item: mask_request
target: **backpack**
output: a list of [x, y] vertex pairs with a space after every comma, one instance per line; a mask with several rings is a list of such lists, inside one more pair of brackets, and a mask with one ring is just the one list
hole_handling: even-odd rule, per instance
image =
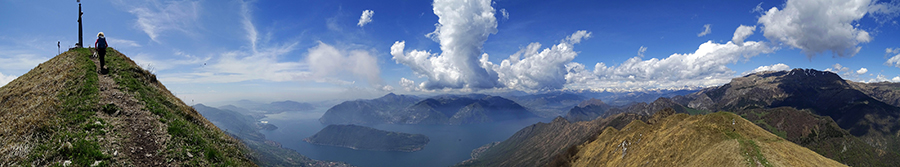
[[104, 49], [108, 47], [107, 43], [105, 39], [106, 38], [99, 38], [98, 41], [97, 48], [99, 48]]

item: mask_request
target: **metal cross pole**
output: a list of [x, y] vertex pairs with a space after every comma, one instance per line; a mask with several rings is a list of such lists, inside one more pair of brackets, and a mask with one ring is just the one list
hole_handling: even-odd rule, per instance
[[76, 0], [79, 4], [79, 15], [78, 20], [79, 26], [78, 33], [79, 41], [76, 45], [76, 47], [81, 48], [83, 48], [83, 34], [82, 21], [82, 17], [83, 13], [81, 5], [80, 0]]

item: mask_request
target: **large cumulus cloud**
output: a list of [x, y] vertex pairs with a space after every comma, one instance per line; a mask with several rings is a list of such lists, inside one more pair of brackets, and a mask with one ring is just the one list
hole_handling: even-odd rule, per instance
[[441, 89], [445, 88], [458, 89], [479, 89], [494, 88], [500, 86], [497, 74], [484, 64], [479, 56], [483, 54], [483, 46], [489, 35], [497, 32], [497, 22], [494, 9], [490, 0], [453, 1], [449, 0], [435, 0], [433, 4], [434, 13], [439, 17], [438, 23], [434, 32], [426, 35], [439, 43], [442, 53], [431, 53], [427, 51], [414, 50], [404, 53], [405, 45], [404, 41], [395, 42], [391, 48], [391, 53], [396, 62], [410, 67], [419, 76], [428, 78], [420, 85], [426, 89]]
[[493, 65], [493, 70], [497, 71], [501, 83], [510, 88], [522, 90], [550, 90], [563, 88], [566, 81], [565, 76], [567, 72], [565, 65], [573, 60], [578, 54], [574, 49], [574, 44], [580, 43], [582, 39], [590, 38], [591, 33], [583, 30], [574, 33], [563, 40], [558, 44], [548, 48], [541, 49], [541, 44], [537, 43], [531, 43], [525, 48], [512, 55], [507, 59], [503, 60], [499, 65]]
[[783, 9], [774, 7], [765, 12], [757, 22], [763, 25], [762, 31], [765, 37], [771, 41], [784, 44], [794, 48], [799, 48], [810, 57], [829, 51], [836, 55], [841, 56], [851, 57], [857, 54], [861, 48], [859, 44], [868, 42], [873, 39], [868, 32], [853, 24], [859, 20], [868, 13], [871, 0], [788, 0]]
[[740, 45], [729, 42], [722, 44], [709, 41], [700, 45], [694, 53], [674, 54], [662, 59], [652, 58], [648, 60], [643, 60], [639, 57], [634, 57], [616, 66], [609, 66], [602, 62], [595, 64], [593, 71], [587, 70], [583, 64], [573, 62], [566, 65], [568, 72], [565, 77], [568, 83], [568, 87], [574, 89], [627, 89], [650, 88], [671, 88], [697, 86], [710, 86], [725, 83], [734, 77], [735, 72], [725, 66], [731, 64], [765, 53], [771, 53], [774, 49], [763, 42], [747, 41]]

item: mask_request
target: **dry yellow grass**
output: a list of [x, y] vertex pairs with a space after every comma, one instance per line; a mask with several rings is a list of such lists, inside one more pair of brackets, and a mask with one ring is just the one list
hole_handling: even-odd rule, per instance
[[620, 130], [612, 128], [606, 128], [594, 141], [581, 145], [572, 166], [845, 166], [835, 161], [824, 157], [808, 149], [782, 139], [775, 135], [734, 114], [721, 112], [705, 115], [690, 116], [685, 114], [678, 114], [670, 116], [650, 124], [640, 121], [635, 121]]
[[66, 52], [39, 65], [35, 68], [4, 86], [0, 88], [0, 143], [3, 143], [0, 154], [5, 162], [11, 162], [24, 159], [35, 146], [35, 140], [39, 140], [40, 135], [36, 133], [37, 129], [53, 124], [60, 101], [57, 97], [57, 93], [63, 90], [67, 80], [76, 76], [75, 59], [79, 55], [75, 52]]

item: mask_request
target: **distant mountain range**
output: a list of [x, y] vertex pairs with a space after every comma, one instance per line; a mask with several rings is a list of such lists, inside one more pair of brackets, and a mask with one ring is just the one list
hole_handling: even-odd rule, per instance
[[288, 100], [284, 101], [279, 101], [268, 103], [262, 103], [254, 101], [248, 100], [240, 100], [232, 103], [232, 107], [236, 107], [243, 108], [242, 110], [252, 110], [263, 111], [269, 114], [279, 113], [284, 112], [303, 111], [307, 111], [314, 110], [315, 106], [309, 103], [292, 101]]
[[525, 108], [513, 101], [502, 97], [479, 94], [459, 95], [443, 95], [422, 99], [415, 96], [401, 95], [391, 93], [377, 99], [348, 101], [337, 105], [329, 109], [319, 120], [324, 124], [469, 124], [531, 118], [536, 116]]
[[[900, 85], [891, 83], [858, 83], [844, 80], [833, 73], [807, 69], [795, 69], [790, 71], [770, 72], [761, 72], [733, 79], [730, 83], [721, 86], [703, 89], [694, 93], [668, 98], [660, 98], [649, 104], [634, 103], [630, 105], [616, 107], [599, 100], [589, 100], [572, 108], [565, 117], [573, 121], [592, 120], [572, 123], [558, 118], [549, 124], [540, 123], [520, 130], [516, 135], [487, 149], [478, 149], [479, 156], [460, 165], [488, 166], [505, 165], [522, 166], [567, 165], [601, 165], [592, 160], [587, 163], [578, 162], [583, 160], [596, 159], [611, 155], [622, 156], [608, 153], [583, 152], [589, 150], [615, 150], [613, 143], [600, 144], [598, 148], [584, 148], [578, 145], [591, 140], [582, 134], [592, 130], [567, 129], [562, 127], [596, 122], [600, 120], [618, 119], [624, 114], [647, 116], [662, 108], [671, 108], [672, 113], [707, 114], [717, 111], [727, 111], [735, 114], [773, 135], [795, 144], [806, 147], [822, 156], [853, 166], [894, 166], [899, 163], [900, 123], [897, 119], [899, 111], [897, 104]], [[755, 143], [771, 143], [770, 137], [726, 140], [722, 142], [738, 141], [740, 147], [729, 144], [728, 148], [748, 148], [743, 144], [751, 140]], [[760, 158], [768, 158], [770, 163], [789, 165], [803, 161], [787, 162], [771, 162], [785, 156], [763, 153], [756, 157], [744, 157], [761, 163]], [[614, 127], [619, 131], [595, 142], [607, 142], [625, 137], [620, 134], [631, 128]], [[788, 144], [778, 144], [783, 146], [776, 147], [758, 146], [762, 151], [789, 147], [793, 150], [798, 151]], [[695, 126], [692, 122], [680, 122], [676, 128]], [[678, 141], [707, 140], [703, 138], [673, 139]], [[557, 125], [551, 130], [539, 130], [548, 125]], [[650, 154], [635, 150], [634, 154]], [[696, 161], [689, 158], [676, 161]], [[625, 119], [625, 124], [636, 119]], [[673, 148], [662, 147], [658, 149], [668, 150]], [[740, 136], [755, 136], [748, 133]], [[811, 154], [808, 159], [817, 159]], [[606, 132], [596, 132], [604, 136]], [[614, 164], [621, 161], [608, 161]], [[628, 135], [635, 135], [629, 130]], [[599, 125], [601, 129], [607, 125]]]

